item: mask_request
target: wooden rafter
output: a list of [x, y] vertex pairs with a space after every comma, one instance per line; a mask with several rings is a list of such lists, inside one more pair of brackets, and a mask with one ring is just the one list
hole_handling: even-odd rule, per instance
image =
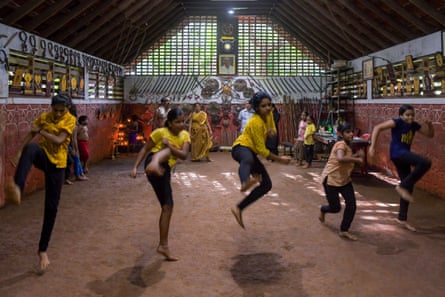
[[76, 18], [95, 3], [94, 1], [83, 1], [73, 9], [73, 10], [66, 14], [61, 14], [55, 18], [53, 23], [52, 26], [49, 26], [40, 32], [44, 36], [48, 36], [52, 34], [58, 30], [63, 27], [71, 21]]
[[[104, 26], [99, 32], [95, 32], [96, 40], [89, 40], [84, 43], [81, 48], [87, 51], [92, 50], [92, 47], [95, 47], [98, 53], [102, 45], [107, 45], [111, 42], [114, 42], [120, 33], [123, 23], [114, 21]], [[144, 1], [140, 1], [128, 9], [125, 13], [126, 21], [130, 22], [132, 27], [135, 27], [134, 23], [143, 17], [147, 23], [151, 18], [149, 14], [155, 12], [154, 8], [163, 0], [156, 0], [154, 1], [148, 1], [148, 3]]]
[[35, 1], [27, 1], [25, 5], [20, 6], [20, 8], [15, 10], [12, 14], [5, 18], [5, 23], [14, 23], [21, 19], [45, 2], [45, 0], [37, 0]]

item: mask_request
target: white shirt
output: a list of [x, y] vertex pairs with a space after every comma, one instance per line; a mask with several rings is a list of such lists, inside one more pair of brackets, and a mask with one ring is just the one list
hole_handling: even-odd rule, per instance
[[246, 125], [248, 121], [252, 116], [254, 114], [254, 110], [252, 109], [248, 110], [247, 108], [243, 108], [245, 109], [241, 110], [238, 116], [238, 120], [241, 121], [240, 132], [241, 133], [243, 132], [244, 128]]

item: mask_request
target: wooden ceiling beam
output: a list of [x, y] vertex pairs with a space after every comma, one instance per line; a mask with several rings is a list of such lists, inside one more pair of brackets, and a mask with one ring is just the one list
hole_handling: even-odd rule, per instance
[[336, 57], [343, 57], [345, 52], [342, 51], [337, 48], [331, 46], [324, 42], [314, 34], [308, 31], [306, 27], [296, 22], [297, 20], [294, 15], [288, 13], [284, 14], [282, 8], [277, 8], [276, 11], [281, 14], [281, 16], [288, 26], [286, 26], [286, 30], [291, 30], [298, 40], [307, 47], [317, 52], [321, 53], [324, 58], [328, 62], [328, 52], [334, 53]]
[[53, 39], [57, 41], [61, 41], [61, 43], [67, 44], [69, 39], [73, 37], [77, 33], [80, 28], [88, 26], [94, 26], [93, 20], [99, 16], [103, 14], [108, 10], [114, 5], [121, 0], [105, 0], [105, 2], [99, 1], [100, 5], [96, 7], [92, 10], [86, 15], [73, 24], [69, 26], [65, 26], [63, 30], [56, 31], [57, 33], [53, 36], [52, 34]]
[[[131, 14], [127, 14], [127, 19], [133, 23], [130, 26], [134, 28], [134, 31], [139, 31], [142, 27], [143, 31], [148, 30], [148, 24], [152, 23], [159, 11], [165, 10], [165, 6], [170, 5], [172, 1], [158, 0], [154, 1], [150, 1], [150, 5], [145, 5], [145, 7], [139, 8], [134, 11], [131, 11]], [[121, 35], [122, 27], [118, 25], [109, 30], [108, 34], [104, 35], [99, 41], [94, 44], [96, 48], [94, 51], [101, 55], [105, 55], [107, 51], [109, 51], [105, 45], [115, 42], [117, 38]], [[87, 46], [87, 50], [91, 49]], [[160, 6], [158, 5], [163, 4]]]
[[70, 39], [68, 44], [72, 47], [77, 48], [81, 48], [80, 43], [87, 41], [90, 37], [90, 39], [95, 40], [95, 36], [91, 33], [102, 30], [103, 26], [107, 23], [111, 21], [116, 21], [112, 20], [118, 16], [122, 19], [125, 19], [124, 14], [125, 10], [129, 8], [130, 5], [134, 5], [132, 1], [121, 1], [119, 5], [113, 8], [106, 14], [95, 20], [94, 25], [87, 27], [85, 30], [78, 32], [74, 38]]
[[[284, 15], [277, 10], [273, 17], [276, 22], [296, 38], [298, 42], [301, 42], [306, 48], [310, 49], [313, 53], [317, 55], [328, 63], [329, 57], [330, 48], [327, 48], [326, 45], [321, 43], [319, 39], [314, 38], [314, 36], [306, 32], [302, 32], [298, 27], [293, 24], [293, 17], [290, 21], [288, 14]], [[341, 54], [335, 50], [333, 51], [336, 52], [336, 56]]]
[[[362, 55], [373, 50], [381, 49], [383, 45], [388, 44], [380, 40], [375, 36], [375, 32], [372, 32], [365, 27], [361, 23], [357, 22], [355, 18], [364, 18], [360, 14], [358, 17], [354, 11], [351, 15], [348, 11], [339, 5], [331, 5], [327, 4], [326, 7], [316, 3], [309, 2], [314, 8], [319, 9], [325, 11], [325, 17], [331, 20], [333, 26], [337, 28], [342, 33], [340, 38], [343, 42], [349, 40], [353, 44], [355, 43], [354, 40], [360, 43], [361, 47], [360, 53]], [[361, 29], [364, 31], [364, 35], [360, 34], [362, 33]], [[373, 38], [369, 38], [369, 36], [373, 36]]]
[[[345, 40], [342, 35], [338, 30], [335, 30], [335, 23], [331, 24], [331, 21], [323, 16], [323, 12], [318, 10], [318, 7], [311, 7], [307, 5], [301, 1], [289, 1], [294, 3], [294, 5], [298, 5], [298, 9], [293, 10], [290, 6], [287, 10], [291, 11], [299, 16], [303, 21], [301, 26], [310, 28], [310, 31], [316, 30], [317, 32], [321, 32], [322, 38], [325, 42], [331, 46], [336, 46], [344, 49], [348, 53], [352, 56], [359, 53], [363, 52], [363, 41], [359, 39], [353, 40]], [[317, 20], [322, 23], [325, 27], [321, 30], [312, 20]]]
[[[394, 18], [389, 17], [387, 13], [383, 11], [383, 9], [376, 5], [371, 1], [360, 1], [360, 5], [364, 6], [366, 8], [376, 15], [381, 19], [380, 23], [386, 26], [390, 26], [395, 30], [402, 34], [401, 38], [404, 40], [409, 39], [413, 39], [415, 35], [405, 26], [399, 22]], [[360, 11], [364, 14], [363, 10], [362, 10], [358, 8], [356, 9]]]
[[167, 18], [163, 13], [163, 16], [159, 22], [155, 24], [152, 31], [159, 32], [159, 34], [155, 36], [156, 35], [150, 35], [148, 39], [141, 44], [138, 48], [133, 48], [133, 50], [128, 52], [126, 60], [121, 61], [124, 65], [136, 59], [140, 52], [137, 52], [139, 48], [144, 49], [148, 48], [159, 39], [159, 36], [163, 36], [170, 29], [175, 26], [180, 22], [182, 17], [184, 16], [184, 12], [182, 8], [181, 9], [177, 9], [173, 12], [169, 12], [170, 17]]
[[334, 48], [337, 53], [341, 53], [346, 54], [352, 56], [359, 51], [353, 47], [349, 47], [336, 40], [335, 36], [333, 36], [327, 32], [319, 28], [311, 22], [308, 18], [305, 11], [301, 9], [297, 9], [293, 10], [290, 8], [283, 7], [277, 10], [281, 10], [281, 13], [284, 14], [291, 12], [288, 19], [294, 26], [298, 26], [301, 31], [305, 32], [309, 36], [314, 35], [319, 39], [321, 44], [324, 44], [324, 48]]
[[15, 11], [5, 18], [4, 22], [7, 24], [11, 24], [13, 25], [18, 21], [27, 15], [35, 9], [45, 2], [45, 0], [37, 0], [33, 1], [26, 1], [25, 4], [16, 9], [15, 10]]
[[1, 9], [6, 6], [8, 6], [9, 2], [13, 2], [12, 1], [4, 0], [6, 1], [2, 1], [0, 4], [0, 9]]
[[55, 17], [52, 25], [40, 31], [43, 36], [49, 36], [60, 29], [61, 28], [77, 17], [89, 8], [94, 4], [95, 4], [95, 1], [90, 1], [86, 0], [88, 1], [84, 1], [79, 5], [78, 5], [72, 10], [68, 13], [64, 14], [60, 14], [59, 16]]
[[445, 27], [445, 13], [437, 11], [438, 10], [434, 8], [425, 1], [413, 0], [409, 0], [410, 4], [411, 3], [435, 20], [444, 27]]
[[416, 16], [405, 9], [396, 2], [393, 0], [384, 0], [383, 4], [389, 7], [399, 16], [403, 18], [407, 21], [412, 24], [418, 29], [425, 34], [430, 33], [435, 30], [428, 26]]
[[[130, 24], [134, 22], [135, 14], [139, 14], [142, 12], [147, 12], [151, 10], [155, 5], [147, 4], [147, 0], [145, 1], [139, 1], [127, 9], [124, 13], [124, 17], [123, 22], [117, 22], [114, 20], [105, 25], [94, 32], [95, 39], [86, 40], [81, 44], [79, 48], [86, 51], [95, 51], [102, 42], [107, 43], [112, 40], [119, 35], [126, 23]], [[162, 0], [157, 0], [154, 2], [158, 3]], [[100, 38], [108, 39], [104, 41]], [[91, 49], [92, 46], [95, 49]]]
[[63, 1], [59, 1], [57, 2], [49, 8], [45, 10], [40, 14], [36, 16], [31, 20], [30, 21], [23, 24], [23, 26], [27, 31], [31, 32], [36, 28], [46, 21], [51, 17], [56, 14], [62, 9], [68, 5], [71, 1], [69, 0], [65, 0]]

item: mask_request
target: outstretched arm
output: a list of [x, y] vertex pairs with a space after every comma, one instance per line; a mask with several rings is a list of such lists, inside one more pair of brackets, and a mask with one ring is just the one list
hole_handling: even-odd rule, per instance
[[375, 145], [377, 141], [379, 135], [381, 131], [382, 131], [393, 128], [395, 127], [395, 123], [394, 120], [388, 120], [386, 121], [381, 123], [374, 127], [371, 137], [371, 143], [368, 152], [369, 157], [372, 159], [375, 154]]

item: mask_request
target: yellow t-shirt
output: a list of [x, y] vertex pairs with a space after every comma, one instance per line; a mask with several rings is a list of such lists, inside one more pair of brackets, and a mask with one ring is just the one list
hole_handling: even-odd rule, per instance
[[352, 151], [351, 147], [347, 145], [345, 141], [337, 141], [334, 145], [331, 151], [329, 158], [323, 171], [322, 172], [322, 180], [323, 182], [327, 175], [327, 184], [331, 186], [343, 186], [351, 182], [351, 173], [355, 166], [354, 162], [339, 162], [337, 158], [337, 150], [344, 150], [344, 155], [349, 157], [352, 156]]
[[71, 138], [71, 134], [72, 134], [76, 124], [76, 118], [67, 111], [56, 123], [52, 112], [45, 112], [47, 113], [42, 113], [39, 117], [35, 119], [34, 124], [44, 130], [54, 135], [58, 135], [62, 132], [66, 132], [68, 136], [63, 143], [59, 145], [54, 143], [50, 141], [44, 137], [41, 137], [39, 144], [45, 152], [47, 156], [51, 163], [55, 164], [57, 168], [66, 168], [67, 164], [67, 158], [68, 148]]
[[[155, 145], [150, 152], [155, 153], [165, 148], [165, 146], [162, 141], [163, 138], [166, 137], [172, 145], [180, 149], [183, 147], [184, 143], [190, 143], [190, 136], [187, 131], [183, 130], [177, 135], [173, 135], [167, 127], [163, 127], [155, 130], [151, 133], [150, 138], [154, 143]], [[169, 168], [172, 168], [176, 163], [177, 156], [171, 155], [168, 161]]]
[[316, 128], [314, 123], [313, 123], [306, 125], [306, 129], [304, 135], [304, 144], [307, 145], [314, 145], [315, 143], [313, 136], [313, 135], [316, 131]]
[[236, 139], [232, 146], [241, 145], [250, 148], [254, 153], [266, 158], [269, 156], [270, 152], [266, 147], [265, 143], [267, 137], [268, 129], [273, 129], [276, 133], [276, 129], [272, 113], [270, 113], [267, 117], [265, 122], [259, 114], [254, 113], [247, 123], [244, 129], [242, 134]]

